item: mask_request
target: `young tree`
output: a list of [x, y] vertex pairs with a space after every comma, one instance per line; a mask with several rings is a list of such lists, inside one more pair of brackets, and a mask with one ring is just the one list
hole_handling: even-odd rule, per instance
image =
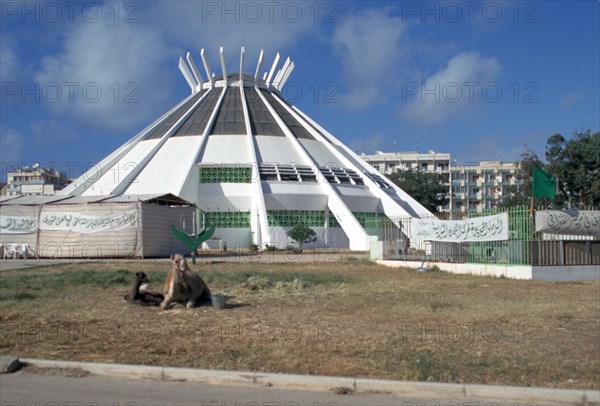
[[306, 243], [312, 242], [316, 240], [316, 234], [314, 230], [301, 223], [297, 223], [292, 229], [287, 232], [287, 236], [297, 242], [299, 247], [301, 253], [303, 249], [303, 244]]
[[434, 213], [439, 211], [439, 207], [445, 205], [449, 199], [446, 197], [447, 191], [443, 183], [448, 182], [441, 174], [421, 171], [416, 168], [411, 170], [400, 170], [387, 176], [389, 180], [393, 182], [430, 211]]

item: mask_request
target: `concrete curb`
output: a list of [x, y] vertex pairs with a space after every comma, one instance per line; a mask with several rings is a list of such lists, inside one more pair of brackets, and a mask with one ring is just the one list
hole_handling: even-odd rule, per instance
[[308, 389], [329, 391], [335, 388], [347, 388], [357, 392], [374, 392], [407, 395], [430, 395], [438, 397], [442, 396], [452, 398], [492, 398], [498, 400], [518, 400], [523, 402], [536, 401], [547, 401], [585, 404], [589, 402], [600, 403], [600, 391], [581, 389], [559, 389], [469, 384], [457, 384], [399, 381], [344, 377], [340, 377], [231, 371], [152, 366], [114, 364], [23, 358], [20, 362], [44, 368], [69, 368], [80, 369], [96, 375], [171, 381], [182, 381], [213, 384], [234, 384], [270, 386], [294, 389]]

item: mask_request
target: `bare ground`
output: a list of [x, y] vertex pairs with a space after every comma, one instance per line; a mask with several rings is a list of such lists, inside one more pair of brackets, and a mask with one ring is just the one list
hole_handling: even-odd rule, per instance
[[[165, 262], [98, 263], [72, 264], [0, 273], [0, 353], [23, 357], [237, 370], [382, 378], [388, 379], [600, 389], [600, 282], [540, 282], [453, 275], [440, 272], [422, 273], [405, 269], [390, 269], [354, 260], [329, 263], [242, 264], [230, 263], [201, 264], [195, 267], [209, 282], [213, 293], [223, 292], [231, 296], [225, 309], [202, 307], [191, 309], [179, 306], [169, 311], [127, 304], [122, 298], [135, 271], [143, 270], [151, 274], [151, 287], [160, 291], [161, 278], [168, 266]], [[126, 270], [125, 279], [110, 280], [105, 288], [98, 281], [88, 286], [69, 281], [64, 274], [83, 270], [91, 277], [105, 274], [114, 279], [116, 270]], [[42, 289], [33, 282], [51, 280], [52, 275], [62, 275], [57, 286], [45, 281]]]

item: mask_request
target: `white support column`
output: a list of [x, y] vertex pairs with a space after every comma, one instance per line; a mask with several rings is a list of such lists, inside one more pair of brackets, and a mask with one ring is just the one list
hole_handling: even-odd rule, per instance
[[292, 61], [291, 63], [287, 70], [284, 74], [278, 87], [278, 90], [282, 90], [284, 86], [291, 74], [295, 67], [294, 63]]
[[244, 78], [243, 80], [244, 74], [244, 61], [245, 51], [245, 47], [242, 46], [241, 49], [240, 58], [240, 62], [239, 77], [240, 87], [244, 87], [243, 86]]
[[[328, 207], [335, 215], [338, 222], [346, 234], [349, 238], [351, 250], [364, 251], [369, 250], [368, 240], [369, 236], [352, 213], [341, 197], [327, 181], [318, 183], [328, 197]], [[300, 143], [285, 124], [281, 118], [258, 89], [257, 90], [259, 95], [278, 124], [303, 161], [303, 164], [312, 167], [317, 171], [319, 166], [306, 151]]]
[[283, 77], [288, 69], [291, 63], [291, 59], [288, 57], [285, 62], [283, 66], [278, 73], [275, 78], [273, 82], [273, 86], [277, 89], [279, 90], [280, 88], [279, 86]]
[[187, 52], [186, 58], [193, 74], [198, 84], [198, 88], [197, 91], [201, 91], [203, 83], [203, 79], [200, 73], [190, 52]]
[[257, 156], [258, 146], [252, 132], [248, 110], [246, 102], [245, 91], [244, 87], [240, 85], [240, 92], [247, 134], [253, 163], [252, 168], [252, 181], [251, 214], [251, 229], [253, 233], [253, 242], [262, 248], [267, 244], [271, 244], [271, 241], [268, 222], [266, 206], [264, 199], [264, 193], [259, 173]]
[[272, 87], [277, 88], [277, 84], [282, 74], [282, 69], [279, 69], [273, 79]]
[[190, 71], [183, 58], [181, 57], [180, 56], [178, 66], [180, 71], [184, 77], [186, 81], [190, 87], [192, 95], [194, 93], [195, 93], [198, 86], [198, 84], [194, 78], [194, 77]]
[[200, 53], [207, 76], [209, 82], [211, 87], [214, 87], [214, 78], [206, 57], [204, 48], [202, 48]]
[[220, 47], [220, 58], [222, 70], [223, 77], [224, 83], [224, 87], [227, 87], [228, 85], [228, 80], [227, 75], [225, 62], [224, 55], [224, 48], [222, 47]]
[[261, 49], [257, 65], [254, 77], [255, 81], [255, 84], [257, 84], [259, 80], [260, 70], [261, 70], [264, 59], [264, 49]]
[[[309, 132], [318, 140], [322, 142], [340, 161], [363, 176], [363, 180], [373, 194], [380, 198], [385, 213], [388, 217], [399, 216], [411, 216], [415, 217], [432, 215], [429, 211], [405, 192], [390, 181], [388, 181], [398, 196], [403, 201], [403, 205], [393, 199], [374, 182], [363, 174], [363, 169], [372, 174], [381, 175], [377, 171], [359, 157], [351, 150], [304, 113], [295, 107], [289, 108], [285, 103], [281, 103], [297, 120], [306, 122], [311, 125], [304, 124]], [[346, 154], [343, 154], [329, 142], [322, 137], [328, 136]], [[318, 129], [323, 135], [313, 129], [311, 126]]]
[[270, 86], [271, 84], [272, 79], [280, 59], [280, 55], [281, 54], [277, 53], [269, 73], [267, 77], [266, 82], [267, 86]]

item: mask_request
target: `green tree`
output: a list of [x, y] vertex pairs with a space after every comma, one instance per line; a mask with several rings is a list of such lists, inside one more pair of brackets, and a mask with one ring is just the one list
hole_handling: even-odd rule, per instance
[[448, 201], [447, 195], [448, 191], [444, 183], [448, 183], [448, 179], [442, 175], [437, 173], [426, 172], [416, 169], [410, 170], [400, 170], [389, 175], [387, 175], [388, 179], [394, 183], [430, 211], [434, 213], [439, 211], [439, 206], [444, 206]]
[[297, 223], [292, 229], [287, 232], [287, 236], [298, 243], [299, 249], [301, 253], [303, 249], [303, 244], [306, 243], [312, 242], [316, 240], [316, 235], [315, 231], [302, 223]]
[[578, 132], [574, 132], [571, 139], [567, 140], [560, 134], [553, 134], [547, 141], [546, 158], [548, 162], [548, 171], [558, 179], [558, 189], [563, 199], [567, 200], [570, 206], [576, 205], [582, 207], [600, 206], [600, 132], [592, 133], [591, 128]]

